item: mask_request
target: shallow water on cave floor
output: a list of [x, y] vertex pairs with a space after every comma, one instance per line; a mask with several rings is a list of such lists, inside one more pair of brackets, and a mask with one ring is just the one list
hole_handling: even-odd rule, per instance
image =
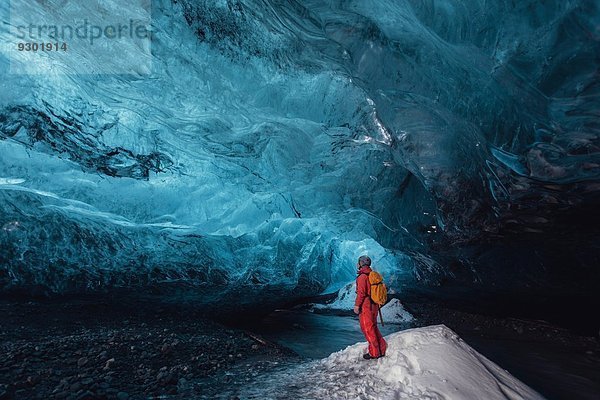
[[[357, 316], [346, 316], [314, 313], [306, 310], [277, 310], [261, 321], [257, 326], [253, 326], [252, 330], [270, 340], [291, 349], [301, 356], [316, 359], [324, 358], [337, 351], [344, 350], [347, 346], [366, 341], [360, 329]], [[384, 336], [411, 327], [407, 324], [391, 324], [379, 325], [381, 331]]]

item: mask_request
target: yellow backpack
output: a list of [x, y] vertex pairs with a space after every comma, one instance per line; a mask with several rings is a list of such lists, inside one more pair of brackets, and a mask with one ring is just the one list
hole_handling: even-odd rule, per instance
[[375, 271], [371, 271], [368, 276], [370, 285], [370, 296], [372, 301], [378, 305], [383, 306], [387, 301], [387, 289], [383, 281], [383, 277], [379, 273]]

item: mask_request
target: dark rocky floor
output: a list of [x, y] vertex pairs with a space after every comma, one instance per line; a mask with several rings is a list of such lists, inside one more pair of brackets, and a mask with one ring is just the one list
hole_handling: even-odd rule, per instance
[[[263, 374], [304, 360], [292, 352], [251, 332], [261, 325], [235, 324], [231, 328], [207, 319], [202, 310], [187, 306], [169, 306], [162, 304], [133, 303], [114, 300], [22, 301], [0, 300], [0, 399], [212, 399], [217, 398], [234, 399], [240, 388], [251, 384]], [[551, 400], [597, 399], [600, 391], [600, 344], [596, 338], [579, 334], [544, 321], [489, 315], [450, 307], [445, 303], [421, 299], [401, 299], [417, 319], [415, 327], [442, 323], [454, 330], [473, 347]]]
[[209, 320], [189, 307], [185, 308], [152, 306], [85, 301], [51, 302], [18, 302], [0, 301], [1, 324], [0, 329], [0, 399], [90, 399], [215, 398], [224, 387], [242, 385], [264, 371], [299, 359], [291, 352], [246, 331], [230, 329]]

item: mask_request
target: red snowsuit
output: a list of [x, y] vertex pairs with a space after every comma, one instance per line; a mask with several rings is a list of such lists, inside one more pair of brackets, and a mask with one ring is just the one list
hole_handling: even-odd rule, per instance
[[360, 311], [359, 319], [361, 330], [365, 336], [369, 344], [369, 354], [373, 357], [377, 357], [385, 355], [387, 347], [387, 343], [383, 338], [377, 326], [378, 305], [371, 300], [370, 295], [370, 285], [368, 275], [373, 270], [368, 266], [364, 266], [359, 270], [356, 282], [356, 297], [355, 306], [359, 307]]

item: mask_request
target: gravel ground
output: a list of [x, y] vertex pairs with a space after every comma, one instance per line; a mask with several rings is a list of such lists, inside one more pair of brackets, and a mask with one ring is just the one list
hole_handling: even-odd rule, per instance
[[300, 359], [292, 352], [246, 331], [227, 328], [202, 316], [202, 312], [191, 309], [153, 305], [108, 303], [94, 301], [20, 302], [0, 300], [2, 320], [0, 327], [0, 399], [142, 399], [165, 398], [183, 399], [198, 398], [215, 398], [226, 389], [246, 384], [262, 373]]
[[[240, 389], [277, 370], [305, 360], [290, 351], [252, 332], [262, 324], [237, 324], [226, 326], [206, 318], [201, 308], [142, 303], [134, 304], [124, 300], [24, 301], [0, 300], [0, 400], [12, 399], [236, 399]], [[479, 351], [550, 399], [596, 399], [600, 390], [600, 344], [596, 338], [583, 336], [544, 321], [492, 316], [450, 308], [442, 302], [405, 299], [404, 304], [416, 318], [415, 327], [444, 323]]]

